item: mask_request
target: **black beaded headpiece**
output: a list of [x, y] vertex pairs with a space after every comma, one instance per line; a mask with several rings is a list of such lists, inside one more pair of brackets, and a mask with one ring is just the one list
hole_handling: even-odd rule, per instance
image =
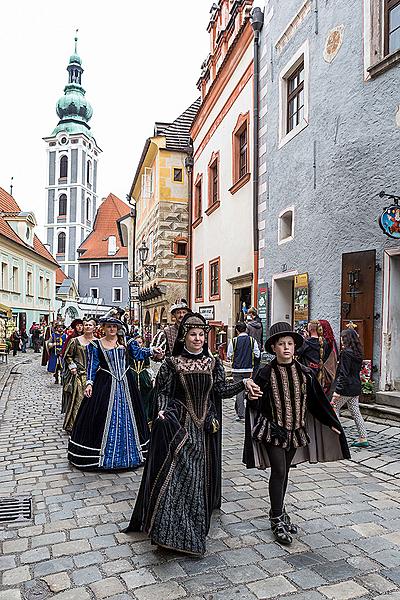
[[176, 356], [177, 355], [181, 354], [184, 348], [184, 341], [187, 334], [191, 329], [197, 328], [202, 329], [205, 333], [205, 342], [203, 348], [203, 353], [208, 356], [208, 350], [207, 335], [210, 328], [203, 316], [199, 313], [194, 313], [190, 312], [184, 316], [180, 324], [176, 341], [173, 350], [172, 354]]

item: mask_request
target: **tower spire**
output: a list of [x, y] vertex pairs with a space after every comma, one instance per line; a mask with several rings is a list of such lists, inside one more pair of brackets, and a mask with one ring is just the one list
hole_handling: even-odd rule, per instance
[[74, 37], [75, 45], [74, 52], [77, 56], [77, 50], [78, 34], [79, 30], [77, 27], [75, 34], [75, 39]]

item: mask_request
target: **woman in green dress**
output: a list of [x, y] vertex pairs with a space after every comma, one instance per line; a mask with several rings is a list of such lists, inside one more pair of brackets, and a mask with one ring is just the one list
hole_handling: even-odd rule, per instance
[[65, 368], [64, 377], [64, 399], [66, 408], [63, 429], [70, 434], [83, 397], [86, 386], [87, 372], [87, 365], [90, 360], [93, 348], [94, 332], [97, 322], [93, 319], [86, 319], [83, 325], [83, 334], [70, 340], [66, 348], [64, 355]]

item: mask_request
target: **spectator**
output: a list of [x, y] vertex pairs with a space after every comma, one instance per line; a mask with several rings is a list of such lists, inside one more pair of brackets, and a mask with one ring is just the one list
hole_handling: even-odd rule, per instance
[[[232, 360], [232, 372], [234, 382], [244, 381], [251, 377], [254, 369], [256, 359], [260, 357], [260, 349], [256, 340], [247, 333], [246, 328], [246, 324], [242, 322], [238, 322], [236, 326], [236, 332], [238, 335], [229, 342], [227, 355], [228, 359]], [[245, 405], [244, 400], [245, 394], [244, 390], [236, 395], [235, 409], [237, 414], [237, 421], [244, 421], [245, 415]]]

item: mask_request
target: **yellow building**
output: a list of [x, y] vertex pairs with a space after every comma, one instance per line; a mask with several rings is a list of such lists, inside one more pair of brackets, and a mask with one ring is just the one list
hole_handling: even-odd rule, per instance
[[[121, 230], [125, 228], [125, 236], [130, 228], [129, 243], [129, 269], [131, 281], [135, 279], [140, 282], [139, 298], [140, 304], [140, 315], [136, 315], [138, 321], [144, 324], [146, 330], [154, 335], [160, 324], [165, 324], [170, 321], [170, 306], [178, 300], [189, 296], [188, 283], [189, 240], [188, 235], [190, 204], [191, 173], [190, 164], [191, 149], [189, 131], [200, 104], [198, 99], [172, 123], [155, 122], [154, 135], [147, 139], [134, 177], [130, 192], [131, 201], [135, 208], [131, 220], [127, 217], [120, 221]], [[142, 263], [143, 253], [139, 248], [148, 248], [146, 260]]]

